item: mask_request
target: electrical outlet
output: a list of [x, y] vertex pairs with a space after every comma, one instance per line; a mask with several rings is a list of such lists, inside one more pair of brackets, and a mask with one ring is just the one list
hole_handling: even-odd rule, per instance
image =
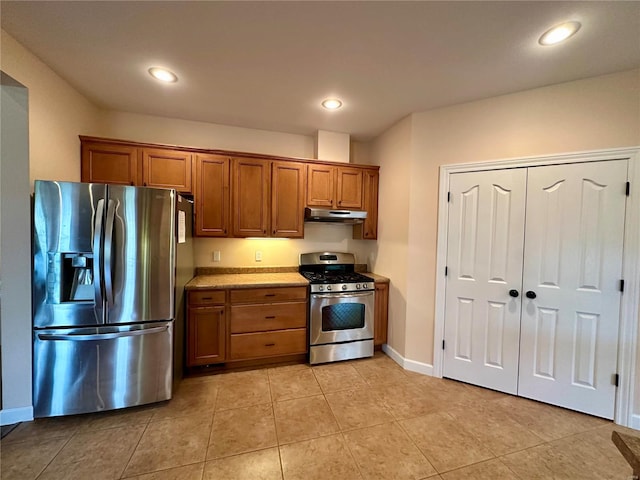
[[261, 262], [262, 260], [262, 252], [260, 251], [255, 251], [255, 261], [257, 262]]
[[213, 261], [216, 262], [220, 262], [221, 260], [221, 252], [219, 251], [214, 251], [213, 254]]

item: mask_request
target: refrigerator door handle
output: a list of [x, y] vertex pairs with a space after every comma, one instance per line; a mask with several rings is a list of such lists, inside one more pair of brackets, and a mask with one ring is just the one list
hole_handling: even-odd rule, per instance
[[113, 241], [113, 232], [115, 217], [115, 202], [109, 198], [107, 209], [105, 229], [104, 252], [104, 271], [105, 293], [108, 306], [110, 307], [114, 305], [113, 292], [112, 259]]
[[103, 305], [101, 273], [102, 255], [101, 240], [103, 227], [104, 199], [99, 199], [97, 203], [95, 217], [93, 240], [93, 250], [94, 258], [93, 269], [95, 296], [95, 308], [97, 317], [102, 318], [103, 313], [102, 309]]
[[167, 331], [169, 327], [167, 324], [163, 326], [122, 332], [117, 332], [101, 334], [38, 334], [38, 338], [41, 340], [84, 341], [95, 341], [137, 336], [149, 334], [160, 333]]

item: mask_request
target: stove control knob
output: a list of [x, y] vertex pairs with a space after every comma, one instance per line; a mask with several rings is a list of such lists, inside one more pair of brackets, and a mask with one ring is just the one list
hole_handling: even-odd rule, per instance
[[327, 291], [330, 291], [331, 290], [331, 286], [329, 285], [326, 287]]
[[356, 284], [356, 288], [357, 290], [361, 289], [361, 285], [360, 284]]
[[347, 285], [345, 284], [343, 284], [341, 288], [343, 289], [341, 290], [345, 290], [347, 289]]
[[321, 284], [319, 287], [319, 291], [323, 291], [324, 289], [324, 288]]

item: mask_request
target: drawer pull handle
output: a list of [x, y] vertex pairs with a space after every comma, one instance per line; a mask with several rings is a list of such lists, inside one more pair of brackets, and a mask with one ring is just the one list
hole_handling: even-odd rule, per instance
[[274, 293], [269, 293], [264, 295], [266, 296], [264, 297], [273, 297], [277, 295]]
[[212, 300], [212, 297], [202, 297], [202, 300]]
[[268, 347], [275, 346], [275, 343], [269, 343], [264, 345], [266, 346], [264, 347]]
[[265, 316], [265, 319], [274, 319], [277, 317], [275, 316]]

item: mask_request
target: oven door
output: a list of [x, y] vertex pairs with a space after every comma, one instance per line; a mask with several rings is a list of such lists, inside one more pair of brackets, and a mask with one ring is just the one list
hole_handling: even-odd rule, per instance
[[325, 294], [315, 293], [311, 294], [310, 309], [310, 345], [318, 345], [372, 339], [374, 331], [374, 317], [375, 291], [367, 291], [365, 292], [341, 293], [329, 293]]

